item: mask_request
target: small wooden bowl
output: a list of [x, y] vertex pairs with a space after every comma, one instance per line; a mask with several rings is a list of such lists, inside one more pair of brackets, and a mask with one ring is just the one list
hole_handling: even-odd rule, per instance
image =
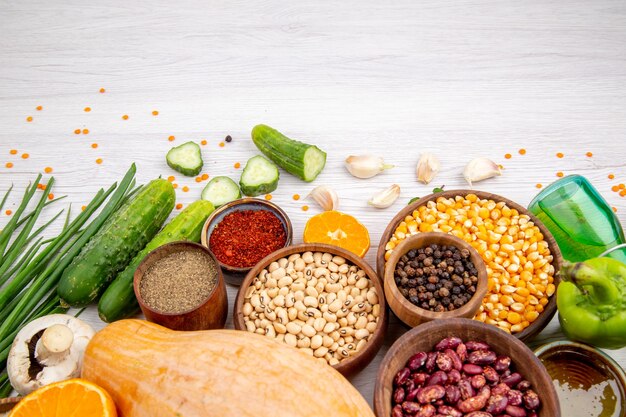
[[11, 411], [17, 404], [21, 399], [23, 397], [6, 397], [8, 398], [4, 398], [0, 399], [0, 413], [7, 413]]
[[[553, 257], [552, 264], [555, 270], [554, 279], [554, 284], [557, 288], [560, 281], [559, 273], [563, 260], [561, 252], [554, 238], [550, 232], [540, 220], [525, 208], [518, 204], [510, 200], [498, 195], [476, 190], [452, 190], [428, 195], [403, 208], [390, 222], [382, 235], [377, 252], [376, 260], [377, 272], [382, 275], [385, 269], [385, 247], [398, 225], [409, 215], [419, 207], [426, 204], [430, 201], [436, 201], [439, 197], [450, 198], [457, 196], [465, 196], [469, 194], [474, 194], [481, 199], [491, 199], [497, 202], [505, 202], [508, 207], [516, 210], [521, 214], [528, 215], [532, 222], [540, 229]], [[556, 312], [556, 295], [553, 295], [544, 309], [537, 319], [521, 332], [513, 335], [523, 341], [527, 341], [532, 339], [544, 329], [551, 320]]]
[[538, 414], [539, 417], [561, 417], [558, 397], [551, 379], [543, 365], [528, 347], [518, 339], [493, 326], [469, 319], [457, 318], [432, 321], [419, 326], [407, 332], [394, 343], [385, 356], [378, 370], [374, 392], [374, 409], [377, 417], [387, 417], [391, 415], [391, 398], [393, 387], [393, 380], [398, 371], [404, 367], [408, 359], [414, 354], [420, 351], [431, 351], [438, 342], [447, 337], [456, 336], [465, 341], [473, 340], [487, 342], [497, 354], [509, 356], [516, 368], [531, 384], [534, 391], [538, 393], [542, 404]]
[[147, 320], [174, 330], [184, 330], [188, 331], [224, 328], [228, 312], [228, 304], [225, 283], [220, 268], [216, 268], [217, 274], [217, 283], [205, 301], [196, 307], [181, 313], [165, 313], [154, 310], [143, 301], [140, 289], [140, 283], [146, 271], [157, 261], [175, 252], [188, 251], [200, 251], [210, 257], [217, 267], [217, 261], [212, 253], [205, 247], [196, 243], [185, 241], [168, 243], [159, 247], [148, 254], [139, 265], [134, 275], [134, 291], [141, 309]]
[[[384, 278], [385, 297], [389, 306], [398, 318], [410, 327], [414, 327], [422, 323], [443, 318], [473, 318], [480, 307], [487, 291], [488, 280], [485, 264], [478, 252], [468, 243], [452, 235], [438, 232], [428, 232], [411, 236], [403, 241], [395, 248], [390, 258], [386, 263]], [[402, 256], [412, 249], [423, 248], [431, 244], [445, 245], [457, 247], [459, 250], [466, 249], [470, 252], [470, 258], [478, 272], [478, 281], [475, 293], [469, 301], [460, 308], [451, 311], [439, 312], [430, 311], [416, 306], [403, 296], [397, 286], [394, 278], [396, 265]]]
[[[235, 200], [222, 206], [213, 212], [206, 221], [202, 229], [201, 240], [202, 245], [210, 250], [210, 236], [217, 225], [229, 214], [235, 211], [250, 210], [266, 210], [276, 215], [283, 225], [286, 236], [285, 246], [289, 246], [292, 240], [293, 230], [292, 224], [286, 213], [277, 205], [269, 201], [257, 198], [251, 198], [247, 197]], [[223, 263], [218, 260], [219, 265], [225, 274], [225, 279], [228, 284], [240, 286], [244, 277], [253, 267], [237, 267], [228, 265]]]
[[373, 283], [377, 291], [380, 307], [380, 314], [377, 328], [364, 348], [357, 354], [348, 358], [332, 367], [345, 376], [353, 375], [363, 369], [376, 355], [383, 343], [388, 322], [387, 307], [381, 281], [373, 269], [361, 258], [351, 252], [336, 246], [318, 243], [289, 246], [276, 251], [264, 258], [247, 274], [240, 287], [235, 300], [233, 317], [234, 327], [238, 330], [247, 331], [244, 320], [243, 307], [246, 291], [258, 274], [272, 262], [295, 253], [314, 252], [326, 252], [343, 257], [350, 263], [365, 271], [367, 276]]

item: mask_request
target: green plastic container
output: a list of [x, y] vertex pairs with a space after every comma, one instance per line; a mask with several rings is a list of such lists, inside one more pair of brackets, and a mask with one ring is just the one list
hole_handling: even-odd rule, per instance
[[[557, 242], [564, 258], [572, 262], [577, 262], [600, 256], [606, 251], [625, 242], [624, 232], [617, 217], [609, 205], [585, 177], [578, 175], [570, 175], [554, 182], [539, 193], [532, 201], [529, 206], [529, 210], [543, 222], [553, 235]], [[626, 263], [626, 248], [619, 248], [606, 255]]]

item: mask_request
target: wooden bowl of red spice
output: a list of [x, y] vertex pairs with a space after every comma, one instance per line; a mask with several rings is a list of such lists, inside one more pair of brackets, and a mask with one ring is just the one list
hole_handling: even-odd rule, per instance
[[224, 328], [228, 312], [228, 305], [226, 288], [219, 264], [212, 253], [202, 245], [186, 241], [178, 241], [161, 246], [149, 253], [140, 264], [134, 274], [134, 291], [141, 309], [147, 320], [174, 330], [184, 330], [188, 331]]
[[256, 198], [242, 198], [226, 204], [213, 212], [204, 225], [201, 237], [202, 245], [208, 248], [217, 260], [223, 272], [227, 283], [239, 286], [243, 280], [244, 276], [261, 260], [275, 251], [291, 244], [292, 238], [292, 224], [286, 213], [274, 203]]

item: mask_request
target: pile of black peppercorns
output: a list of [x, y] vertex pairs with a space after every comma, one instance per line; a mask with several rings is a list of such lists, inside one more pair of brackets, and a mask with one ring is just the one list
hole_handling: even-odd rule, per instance
[[459, 249], [453, 246], [432, 244], [426, 247], [411, 250], [401, 257], [397, 264], [394, 276], [396, 284], [402, 295], [415, 305], [421, 308], [436, 312], [452, 311], [461, 307], [467, 303], [475, 293], [478, 281], [478, 272], [470, 258], [470, 252], [466, 249]]

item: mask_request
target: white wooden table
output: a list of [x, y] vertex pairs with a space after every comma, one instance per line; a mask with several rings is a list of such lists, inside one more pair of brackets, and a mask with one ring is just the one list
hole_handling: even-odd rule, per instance
[[[626, 222], [626, 199], [611, 191], [611, 186], [626, 180], [626, 4], [623, 0], [533, 0], [517, 2], [499, 0], [292, 2], [153, 1], [149, 3], [118, 1], [99, 2], [34, 0], [0, 3], [0, 192], [16, 184], [8, 209], [13, 209], [27, 182], [49, 165], [58, 182], [53, 194], [69, 196], [57, 209], [72, 201], [75, 210], [88, 201], [96, 190], [120, 178], [131, 162], [136, 161], [141, 183], [161, 175], [176, 175], [177, 201], [186, 204], [198, 199], [203, 186], [172, 171], [165, 163], [164, 155], [172, 145], [202, 140], [206, 174], [240, 176], [234, 165], [258, 153], [250, 140], [251, 127], [264, 122], [295, 138], [314, 143], [328, 152], [327, 167], [313, 184], [304, 183], [283, 172], [273, 200], [288, 212], [299, 244], [306, 219], [319, 211], [313, 202], [292, 200], [294, 192], [304, 196], [317, 184], [332, 185], [340, 194], [340, 209], [358, 217], [370, 230], [372, 246], [366, 258], [373, 266], [376, 248], [386, 224], [412, 197], [426, 195], [435, 186], [445, 184], [447, 189], [466, 187], [460, 172], [471, 157], [486, 156], [504, 165], [503, 176], [482, 183], [476, 188], [504, 195], [526, 206], [535, 194], [537, 182], [545, 185], [555, 180], [557, 171], [582, 174], [589, 178]], [[357, 180], [346, 173], [342, 161], [350, 154], [367, 153], [380, 155], [398, 167], [371, 180]], [[392, 322], [384, 346], [374, 361], [352, 381], [370, 402], [377, 368], [388, 347], [406, 329]], [[443, 169], [430, 186], [417, 184], [414, 172], [418, 155], [427, 149], [441, 158]], [[390, 209], [376, 210], [365, 205], [372, 193], [393, 183], [402, 186], [402, 196]], [[539, 344], [561, 336], [556, 318], [536, 340]], [[97, 328], [103, 327], [92, 307], [81, 316]], [[610, 352], [625, 367], [626, 349]], [[62, 227], [60, 221], [45, 233], [50, 237]], [[222, 148], [217, 145], [229, 134], [234, 140]], [[231, 306], [238, 288], [228, 287]], [[89, 134], [74, 135], [74, 129], [89, 129]], [[303, 203], [312, 206], [308, 213], [301, 210]], [[2, 212], [0, 226], [9, 218]]]

